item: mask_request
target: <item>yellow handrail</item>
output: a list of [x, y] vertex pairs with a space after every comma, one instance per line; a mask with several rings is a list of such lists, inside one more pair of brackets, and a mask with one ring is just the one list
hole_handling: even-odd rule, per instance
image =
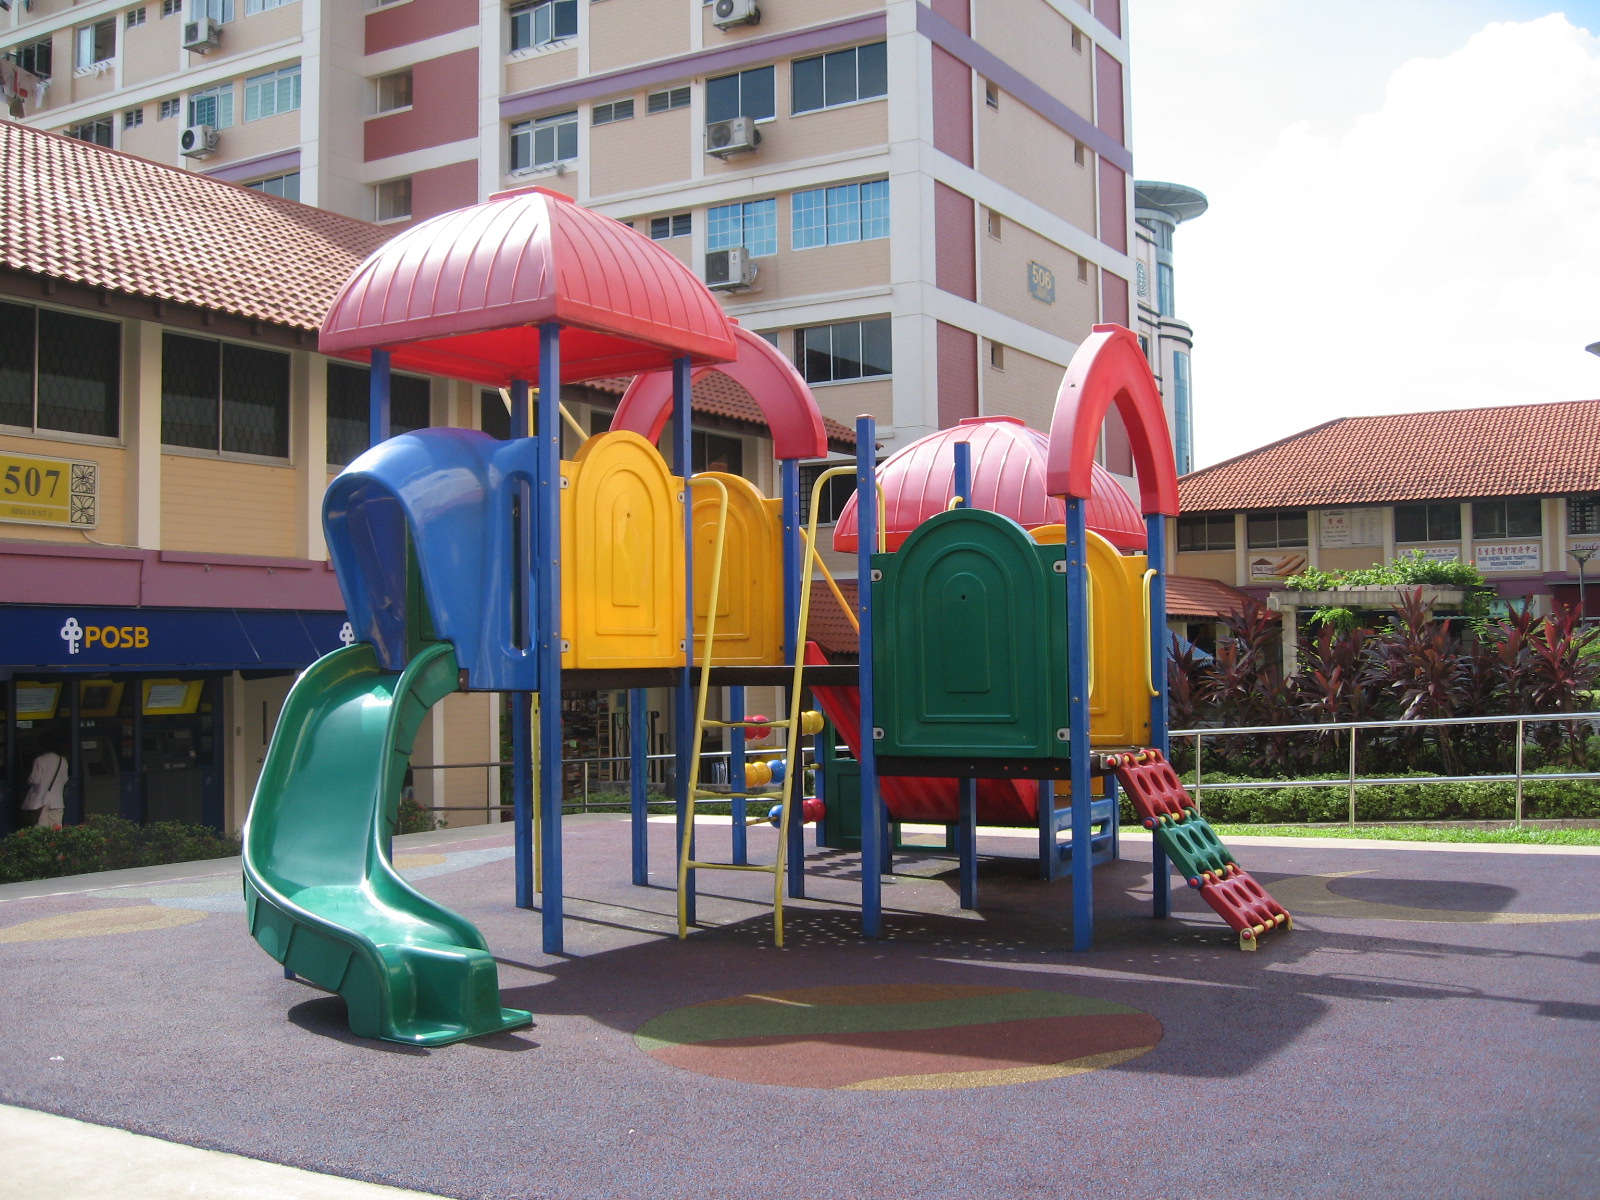
[[807, 531], [801, 530], [801, 536], [806, 542], [810, 555], [815, 557], [816, 565], [822, 572], [825, 580], [846, 618], [859, 635], [859, 621], [827, 565], [816, 548], [810, 544]]
[[1158, 572], [1154, 567], [1144, 571], [1142, 584], [1145, 639], [1145, 683], [1150, 696], [1154, 697], [1159, 694], [1153, 683], [1153, 657], [1156, 649], [1153, 644], [1152, 609], [1152, 583]]
[[[588, 439], [591, 435], [583, 429], [563, 403], [558, 405], [560, 415], [574, 433], [580, 444]], [[513, 407], [509, 388], [499, 388], [499, 393], [509, 413]], [[539, 388], [529, 388], [530, 417], [533, 405], [538, 401]], [[514, 436], [528, 436], [531, 430], [518, 431], [512, 430]]]

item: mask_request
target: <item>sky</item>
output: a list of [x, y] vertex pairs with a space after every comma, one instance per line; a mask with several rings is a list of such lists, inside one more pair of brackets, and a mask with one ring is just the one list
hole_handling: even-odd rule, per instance
[[1136, 178], [1184, 183], [1206, 194], [1211, 208], [1175, 234], [1176, 315], [1192, 325], [1196, 466], [1206, 466], [1338, 416], [1600, 398], [1600, 358], [1584, 350], [1600, 333], [1600, 0], [1579, 0], [1562, 8], [1516, 0], [1129, 0], [1133, 148]]

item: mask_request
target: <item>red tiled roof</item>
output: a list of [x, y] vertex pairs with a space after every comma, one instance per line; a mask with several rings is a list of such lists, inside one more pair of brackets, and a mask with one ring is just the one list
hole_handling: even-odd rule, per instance
[[1217, 580], [1168, 574], [1165, 578], [1166, 596], [1166, 611], [1169, 616], [1204, 617], [1224, 617], [1241, 613], [1249, 597], [1242, 591]]
[[[691, 404], [695, 411], [722, 417], [766, 428], [766, 418], [744, 387], [721, 373], [714, 370], [694, 381], [691, 394]], [[855, 431], [837, 421], [824, 417], [824, 425], [830, 445], [842, 451], [854, 450]], [[628, 377], [588, 380], [585, 385], [620, 397], [630, 381]]]
[[0, 267], [122, 293], [199, 307], [316, 332], [334, 295], [356, 267], [394, 232], [366, 222], [0, 119]]
[[1553, 494], [1600, 489], [1600, 399], [1346, 418], [1335, 420], [1181, 478], [1179, 485], [1181, 510], [1185, 512], [1388, 503], [1434, 499]]
[[[846, 616], [825, 580], [814, 579], [807, 625], [806, 641], [814, 642], [826, 652], [831, 662], [838, 662], [841, 656], [853, 658], [859, 654], [859, 634]], [[847, 603], [854, 606], [857, 599], [857, 582], [853, 578], [836, 581]]]

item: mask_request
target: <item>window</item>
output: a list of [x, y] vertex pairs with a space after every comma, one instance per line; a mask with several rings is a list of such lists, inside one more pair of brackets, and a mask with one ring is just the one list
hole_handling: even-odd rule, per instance
[[888, 180], [879, 180], [793, 193], [792, 199], [792, 248], [798, 250], [826, 245], [835, 245], [889, 237]]
[[1395, 541], [1402, 542], [1459, 541], [1461, 535], [1460, 506], [1455, 503], [1436, 503], [1432, 504], [1398, 505], [1394, 507], [1394, 521]]
[[80, 70], [90, 69], [115, 58], [116, 50], [115, 41], [116, 23], [114, 18], [108, 18], [93, 25], [80, 27], [75, 32], [75, 67]]
[[248, 122], [297, 110], [301, 107], [301, 66], [297, 64], [276, 71], [246, 78], [244, 94], [244, 121]]
[[520, 123], [511, 126], [511, 170], [515, 171], [549, 166], [577, 159], [578, 127], [576, 110]]
[[281, 458], [288, 457], [290, 355], [250, 345], [221, 342], [167, 332], [163, 336], [162, 389], [162, 444], [170, 446]]
[[166, 120], [178, 116], [182, 106], [181, 100], [175, 97], [161, 100], [159, 104], [158, 115], [158, 120]]
[[300, 173], [297, 171], [247, 183], [245, 186], [253, 190], [295, 201], [300, 201]]
[[716, 471], [739, 475], [743, 475], [743, 443], [739, 438], [691, 429], [691, 463], [693, 472]]
[[1536, 497], [1520, 498], [1472, 502], [1472, 521], [1473, 537], [1482, 539], [1501, 538], [1533, 538], [1542, 536], [1542, 502]]
[[706, 122], [727, 120], [743, 115], [758, 121], [775, 118], [775, 73], [772, 65], [708, 79], [706, 83]]
[[511, 27], [510, 50], [514, 51], [542, 46], [577, 35], [577, 0], [537, 0], [513, 5], [510, 11]]
[[410, 177], [378, 183], [375, 189], [375, 219], [379, 222], [409, 218], [412, 210], [412, 181]]
[[125, 15], [125, 26], [128, 30], [145, 24], [147, 20], [147, 11], [143, 7], [129, 10]]
[[124, 111], [122, 124], [124, 130], [141, 126], [144, 122], [144, 108], [138, 108]]
[[382, 76], [376, 80], [376, 111], [380, 113], [411, 107], [413, 103], [413, 73], [411, 69], [407, 69]]
[[235, 15], [235, 5], [234, 0], [194, 0], [192, 12], [197, 17], [204, 16], [220, 24], [231, 22]]
[[775, 254], [777, 249], [776, 232], [776, 199], [770, 198], [762, 200], [710, 208], [707, 213], [707, 250], [717, 250], [744, 246], [752, 256]]
[[985, 98], [987, 106], [992, 109], [998, 110], [1000, 106], [1000, 92], [998, 86], [991, 82], [985, 81]]
[[113, 146], [113, 120], [109, 115], [68, 127], [67, 136], [109, 148]]
[[992, 369], [1004, 371], [1004, 345], [991, 339], [988, 343], [989, 351], [989, 362]]
[[163, 18], [174, 15], [180, 15], [182, 7], [182, 0], [162, 0], [161, 15]]
[[630, 99], [592, 106], [592, 124], [597, 126], [632, 119], [634, 115], [634, 101]]
[[1160, 316], [1172, 316], [1175, 311], [1175, 294], [1173, 266], [1159, 261], [1156, 266], [1157, 278], [1157, 303]]
[[1571, 495], [1567, 496], [1567, 534], [1591, 534], [1600, 533], [1600, 492]]
[[[327, 462], [342, 467], [367, 449], [370, 443], [370, 368], [335, 362], [327, 364]], [[390, 436], [426, 427], [430, 424], [430, 384], [425, 378], [393, 373], [390, 378]]]
[[207, 125], [219, 129], [227, 128], [233, 124], [234, 108], [233, 84], [229, 82], [198, 92], [190, 93], [188, 100], [188, 125]]
[[1083, 36], [1081, 31], [1075, 26], [1071, 26], [1071, 47], [1074, 52], [1078, 53], [1082, 53], [1083, 49]]
[[692, 231], [692, 216], [689, 212], [668, 216], [652, 218], [650, 224], [650, 236], [654, 241], [690, 235]]
[[1307, 512], [1303, 509], [1279, 509], [1247, 513], [1246, 520], [1247, 548], [1307, 547]]
[[1074, 150], [1073, 155], [1075, 165], [1081, 167], [1086, 165], [1086, 147], [1084, 143], [1080, 141], [1074, 140]]
[[[840, 475], [826, 482], [818, 499], [818, 526], [835, 524], [840, 514], [850, 498], [856, 494], [856, 483], [853, 475]], [[817, 478], [827, 470], [841, 464], [834, 461], [800, 467], [800, 505], [799, 520], [803, 525], [810, 521], [812, 498]]]
[[12, 53], [12, 58], [18, 67], [28, 71], [42, 80], [51, 78], [53, 54], [53, 40], [48, 38], [37, 42], [17, 47]]
[[801, 373], [808, 383], [825, 383], [886, 376], [892, 374], [891, 323], [888, 317], [805, 328], [797, 331]]
[[647, 113], [652, 114], [690, 106], [691, 89], [687, 86], [648, 94], [647, 99]]
[[293, 1], [291, 0], [245, 0], [245, 15], [253, 15], [283, 6]]
[[1089, 261], [1084, 257], [1080, 255], [1076, 257], [1077, 278], [1080, 283], [1087, 283], [1089, 280]]
[[484, 388], [480, 393], [480, 430], [499, 440], [509, 440], [511, 436], [510, 414], [504, 399], [498, 391]]
[[1173, 387], [1175, 455], [1177, 472], [1181, 475], [1189, 473], [1193, 468], [1192, 461], [1193, 423], [1190, 387], [1190, 356], [1187, 352], [1175, 351], [1173, 357]]
[[796, 114], [881, 97], [887, 95], [886, 43], [878, 42], [813, 57], [794, 60], [791, 70], [791, 111]]
[[1003, 236], [1003, 216], [991, 208], [984, 208], [987, 235], [997, 240], [1001, 240]]
[[120, 323], [18, 304], [0, 303], [0, 425], [116, 438], [119, 433], [121, 334]]
[[1232, 551], [1236, 545], [1235, 519], [1233, 513], [1204, 513], [1177, 517], [1177, 550], [1182, 551]]

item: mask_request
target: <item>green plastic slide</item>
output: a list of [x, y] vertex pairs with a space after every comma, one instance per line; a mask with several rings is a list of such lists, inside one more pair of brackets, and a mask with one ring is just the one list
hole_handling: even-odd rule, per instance
[[429, 708], [457, 687], [457, 662], [449, 644], [428, 644], [400, 675], [379, 671], [374, 650], [364, 642], [329, 654], [305, 670], [287, 699], [258, 784], [243, 839], [244, 890], [251, 933], [263, 948], [292, 972], [345, 998], [352, 1033], [408, 1044], [434, 1046], [528, 1025], [529, 1012], [500, 1007], [497, 966], [476, 926], [408, 886], [395, 872], [388, 853], [401, 787], [416, 733]]

